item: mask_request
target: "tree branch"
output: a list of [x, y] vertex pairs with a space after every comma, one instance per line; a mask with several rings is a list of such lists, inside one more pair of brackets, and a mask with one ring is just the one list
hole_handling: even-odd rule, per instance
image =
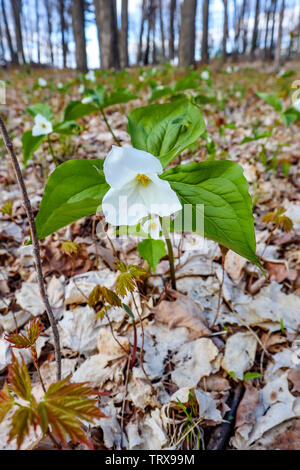
[[5, 125], [1, 116], [0, 117], [0, 128], [5, 145], [11, 159], [21, 193], [26, 213], [28, 218], [32, 240], [34, 256], [39, 286], [40, 294], [44, 303], [50, 324], [53, 332], [54, 338], [55, 355], [57, 366], [57, 381], [61, 380], [61, 355], [59, 334], [55, 319], [47, 295], [43, 278], [41, 258], [40, 255], [40, 248], [35, 223], [32, 208], [18, 161], [10, 138]]

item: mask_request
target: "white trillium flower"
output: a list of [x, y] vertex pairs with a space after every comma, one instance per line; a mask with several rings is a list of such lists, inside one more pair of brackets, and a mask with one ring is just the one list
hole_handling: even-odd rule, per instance
[[81, 94], [83, 94], [85, 90], [85, 86], [82, 84], [81, 84], [78, 89], [78, 92]]
[[147, 152], [130, 147], [120, 147], [114, 146], [104, 161], [104, 174], [107, 182], [111, 187], [105, 195], [102, 202], [102, 208], [107, 222], [113, 225], [135, 225], [144, 217], [153, 214], [163, 217], [171, 215], [182, 208], [181, 204], [176, 193], [171, 189], [170, 185], [167, 181], [160, 179], [158, 175], [162, 173], [163, 169], [159, 159]]
[[93, 102], [93, 100], [92, 96], [87, 96], [85, 97], [81, 100], [82, 104], [89, 104]]
[[203, 70], [205, 71], [202, 71], [201, 75], [201, 79], [205, 80], [209, 80], [210, 76], [209, 72], [207, 70]]
[[230, 66], [229, 65], [226, 69], [226, 73], [229, 74], [231, 74], [233, 71], [232, 67]]
[[97, 81], [96, 80], [95, 72], [92, 70], [88, 72], [85, 76], [86, 80], [93, 82]]
[[150, 235], [152, 239], [160, 239], [161, 225], [158, 217], [156, 216], [154, 216], [146, 221], [143, 225], [142, 228], [144, 232]]
[[62, 89], [64, 87], [63, 83], [59, 82], [61, 83], [58, 83], [58, 89]]
[[38, 85], [41, 87], [45, 87], [47, 86], [47, 82], [44, 78], [40, 77], [38, 80]]
[[46, 119], [43, 115], [39, 114], [37, 114], [34, 119], [35, 123], [35, 124], [32, 130], [32, 136], [36, 137], [37, 136], [50, 134], [53, 130], [52, 123]]
[[298, 98], [293, 104], [294, 109], [296, 109], [296, 111], [300, 112], [300, 98]]

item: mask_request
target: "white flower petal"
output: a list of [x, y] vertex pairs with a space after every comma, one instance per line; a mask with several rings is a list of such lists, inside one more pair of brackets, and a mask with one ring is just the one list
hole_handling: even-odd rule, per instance
[[118, 188], [122, 187], [125, 184], [132, 180], [139, 174], [144, 174], [148, 176], [154, 173], [162, 173], [162, 166], [159, 160], [150, 153], [130, 147], [123, 147], [113, 146], [111, 151], [107, 156], [104, 163], [104, 172], [106, 180], [111, 187]]
[[182, 209], [182, 206], [176, 193], [172, 189], [170, 185], [167, 181], [161, 179], [156, 175], [154, 173], [151, 177], [151, 182], [145, 187], [143, 187], [142, 196], [148, 209], [148, 214], [155, 214], [161, 216], [161, 217], [168, 216]]
[[144, 232], [150, 235], [152, 239], [160, 239], [161, 225], [158, 217], [152, 217], [152, 218], [148, 220], [143, 224], [142, 228]]
[[34, 119], [35, 123], [35, 124], [32, 130], [32, 134], [34, 137], [42, 135], [46, 135], [50, 134], [53, 130], [53, 127], [51, 122], [46, 119], [43, 115], [39, 114], [37, 114]]
[[107, 222], [113, 225], [135, 225], [144, 217], [148, 215], [148, 209], [141, 195], [140, 184], [130, 184], [130, 183], [119, 189], [111, 188], [105, 195], [102, 202], [102, 209]]
[[299, 113], [300, 111], [300, 99], [297, 99], [293, 104], [294, 109], [296, 109]]

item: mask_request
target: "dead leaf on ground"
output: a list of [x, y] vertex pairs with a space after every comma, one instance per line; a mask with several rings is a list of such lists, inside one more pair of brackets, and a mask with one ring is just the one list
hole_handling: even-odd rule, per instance
[[154, 309], [156, 320], [167, 325], [172, 329], [176, 327], [186, 327], [189, 331], [189, 339], [193, 340], [201, 337], [210, 335], [212, 333], [207, 326], [201, 307], [191, 299], [175, 291], [171, 291], [171, 295], [175, 300], [172, 302], [164, 300]]
[[277, 263], [267, 262], [265, 266], [269, 273], [270, 279], [271, 281], [275, 281], [279, 283], [281, 283], [285, 280], [295, 281], [296, 280], [298, 275], [297, 270], [293, 269], [289, 269], [289, 271], [286, 267], [285, 264], [281, 264]]

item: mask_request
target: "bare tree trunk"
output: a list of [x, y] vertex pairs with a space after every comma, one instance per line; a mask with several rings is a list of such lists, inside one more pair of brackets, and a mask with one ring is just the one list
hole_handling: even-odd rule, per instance
[[273, 55], [274, 37], [275, 26], [276, 20], [276, 14], [277, 4], [277, 0], [272, 0], [273, 9], [272, 12], [272, 22], [271, 37], [269, 51], [269, 59], [271, 60]]
[[277, 73], [278, 72], [280, 68], [280, 61], [281, 45], [282, 39], [283, 25], [283, 21], [285, 6], [285, 0], [282, 0], [281, 3], [280, 15], [279, 20], [279, 25], [278, 36], [276, 46], [275, 58], [274, 63], [274, 69]]
[[120, 45], [120, 56], [121, 66], [122, 68], [127, 67], [128, 67], [129, 63], [128, 54], [128, 0], [122, 0], [121, 19], [121, 24]]
[[222, 63], [224, 63], [226, 61], [227, 57], [227, 47], [228, 27], [228, 5], [227, 0], [223, 0], [224, 7], [224, 11], [223, 30], [222, 51]]
[[137, 57], [137, 61], [138, 65], [142, 60], [143, 44], [143, 38], [145, 22], [146, 18], [147, 4], [147, 0], [143, 0], [142, 7], [141, 23], [140, 28], [139, 41]]
[[5, 54], [4, 42], [3, 38], [4, 38], [3, 30], [3, 26], [1, 16], [0, 17], [0, 48], [1, 52], [0, 53], [0, 57], [4, 63], [6, 63]]
[[19, 62], [22, 61], [24, 65], [26, 63], [23, 46], [22, 30], [21, 23], [21, 15], [22, 1], [20, 0], [11, 0], [12, 9], [13, 13], [15, 30], [15, 34], [17, 43], [18, 56]]
[[100, 49], [100, 53], [101, 67], [105, 69], [110, 68], [120, 68], [119, 46], [116, 9], [116, 4], [115, 0], [94, 0], [99, 41]]
[[87, 59], [86, 46], [85, 29], [84, 6], [84, 0], [72, 0], [72, 19], [73, 31], [76, 47], [76, 61], [77, 69], [83, 73], [87, 72]]
[[247, 0], [245, 0], [245, 5], [243, 19], [243, 41], [242, 54], [245, 55], [247, 50], [248, 42], [248, 22], [249, 18], [246, 16], [249, 16], [248, 5]]
[[3, 19], [5, 27], [7, 43], [10, 51], [11, 61], [14, 64], [19, 64], [18, 56], [15, 51], [13, 45], [9, 27], [7, 19], [6, 11], [6, 7], [4, 1], [5, 0], [1, 0], [1, 4]]
[[173, 61], [175, 54], [175, 44], [174, 46], [175, 37], [174, 24], [175, 20], [176, 4], [176, 0], [170, 0], [170, 7], [169, 26], [169, 59]]
[[47, 15], [47, 19], [48, 35], [48, 42], [50, 54], [51, 63], [53, 66], [54, 62], [53, 45], [52, 42], [52, 12], [50, 2], [50, 0], [45, 0], [45, 7]]
[[184, 0], [181, 10], [181, 24], [180, 28], [179, 51], [179, 66], [184, 67], [189, 65], [194, 64], [195, 56], [195, 20], [196, 12], [197, 0]]
[[165, 34], [164, 30], [163, 13], [162, 4], [162, 0], [159, 0], [159, 10], [160, 28], [161, 34], [162, 52], [162, 56], [164, 60], [166, 56], [165, 45]]
[[252, 37], [251, 50], [251, 58], [254, 59], [257, 45], [258, 33], [258, 27], [260, 8], [260, 0], [256, 0], [255, 15], [253, 31]]
[[243, 0], [240, 13], [241, 14], [237, 15], [235, 30], [235, 38], [234, 43], [235, 41], [235, 46], [233, 56], [234, 54], [234, 60], [237, 60], [239, 52], [240, 39], [241, 33], [242, 28], [241, 27], [244, 21], [246, 5], [246, 0]]
[[267, 58], [268, 51], [267, 48], [268, 40], [269, 30], [269, 26], [271, 10], [271, 6], [272, 5], [268, 6], [266, 13], [266, 26], [265, 31], [264, 48], [264, 57]]
[[61, 39], [63, 58], [63, 67], [66, 68], [67, 64], [67, 46], [65, 36], [66, 24], [65, 19], [65, 15], [64, 0], [59, 0], [59, 11], [60, 21]]
[[209, 0], [203, 0], [203, 21], [202, 40], [201, 55], [202, 63], [206, 64], [209, 62], [208, 41], [208, 35], [209, 15]]
[[40, 65], [41, 60], [40, 47], [40, 42], [39, 25], [40, 21], [39, 6], [39, 0], [35, 0], [36, 26], [37, 44], [37, 61]]

